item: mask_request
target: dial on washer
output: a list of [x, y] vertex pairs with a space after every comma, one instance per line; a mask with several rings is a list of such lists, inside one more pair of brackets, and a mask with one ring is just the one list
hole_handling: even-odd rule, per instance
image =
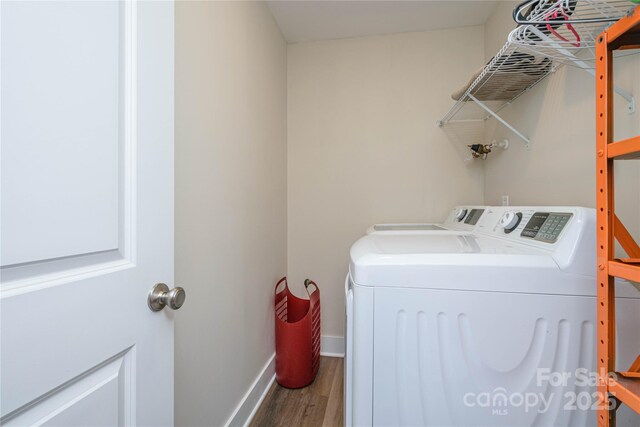
[[508, 234], [515, 230], [521, 221], [522, 217], [522, 212], [506, 212], [501, 218], [499, 222], [499, 226], [503, 228], [504, 233]]
[[467, 209], [460, 209], [456, 212], [455, 217], [458, 222], [461, 222], [465, 217], [468, 211]]

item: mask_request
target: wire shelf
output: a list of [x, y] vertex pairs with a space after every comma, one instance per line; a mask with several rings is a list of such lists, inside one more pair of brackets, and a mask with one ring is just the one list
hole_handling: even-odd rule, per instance
[[635, 6], [628, 0], [530, 0], [520, 4], [514, 11], [514, 18], [520, 26], [509, 34], [508, 41], [513, 44], [520, 46], [527, 51], [551, 58], [557, 62], [586, 69], [595, 67], [595, 44], [597, 36], [615, 22], [632, 11]]
[[550, 58], [524, 52], [515, 45], [507, 43], [488, 64], [468, 89], [466, 96], [471, 95], [480, 100], [487, 101], [512, 100], [544, 78], [553, 68], [553, 62]]
[[497, 113], [539, 82], [554, 70], [554, 64], [552, 59], [523, 49], [517, 45], [507, 42], [488, 64], [479, 72], [468, 86], [454, 95], [457, 99], [455, 104], [438, 124], [442, 126], [452, 123], [462, 123], [486, 120], [492, 116], [508, 127], [528, 143], [527, 138], [500, 118]]
[[[529, 0], [520, 4], [514, 11], [514, 18], [520, 25], [510, 33], [506, 43], [489, 63], [476, 73], [465, 87], [452, 95], [455, 103], [442, 119], [437, 122], [440, 127], [454, 123], [467, 126], [475, 123], [482, 124], [492, 117], [512, 131], [529, 146], [529, 139], [501, 117], [499, 112], [542, 80], [559, 66], [567, 64], [578, 67], [595, 76], [595, 41], [602, 31], [634, 10], [635, 6], [628, 0]], [[627, 101], [629, 114], [635, 112], [635, 100], [632, 94], [616, 85], [613, 90]]]

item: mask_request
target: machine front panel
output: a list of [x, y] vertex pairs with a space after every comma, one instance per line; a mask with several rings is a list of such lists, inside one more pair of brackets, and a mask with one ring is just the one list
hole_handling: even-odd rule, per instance
[[[595, 373], [595, 298], [552, 295], [536, 295], [465, 291], [451, 292], [427, 290], [382, 288], [375, 291], [374, 384], [373, 425], [458, 426], [502, 426], [567, 425], [596, 426], [596, 412], [586, 405], [565, 411], [567, 405], [571, 406], [573, 396], [592, 396], [596, 389], [581, 379]], [[637, 332], [631, 325], [640, 321], [640, 299], [619, 301], [622, 315], [630, 321], [619, 327], [619, 335], [633, 341]], [[618, 426], [633, 426], [634, 413], [618, 413]], [[635, 349], [623, 349], [618, 356], [625, 367], [634, 359]], [[566, 380], [556, 383], [551, 380], [551, 374], [564, 376]]]

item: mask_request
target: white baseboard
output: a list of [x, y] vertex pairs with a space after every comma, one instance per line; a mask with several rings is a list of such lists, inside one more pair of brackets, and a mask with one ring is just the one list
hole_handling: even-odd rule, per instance
[[269, 360], [260, 373], [254, 381], [225, 425], [227, 427], [248, 426], [259, 408], [275, 379], [275, 352]]
[[323, 356], [334, 357], [344, 357], [345, 352], [345, 348], [344, 337], [338, 336], [321, 336], [321, 350], [320, 354]]

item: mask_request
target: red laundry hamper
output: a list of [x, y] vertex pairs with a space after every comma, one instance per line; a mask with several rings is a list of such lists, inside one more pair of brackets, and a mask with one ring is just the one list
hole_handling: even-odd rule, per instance
[[298, 298], [290, 292], [285, 276], [276, 284], [275, 291], [276, 381], [284, 387], [294, 389], [306, 386], [313, 382], [319, 369], [320, 357], [320, 292], [317, 284], [307, 278], [304, 283], [310, 299]]

